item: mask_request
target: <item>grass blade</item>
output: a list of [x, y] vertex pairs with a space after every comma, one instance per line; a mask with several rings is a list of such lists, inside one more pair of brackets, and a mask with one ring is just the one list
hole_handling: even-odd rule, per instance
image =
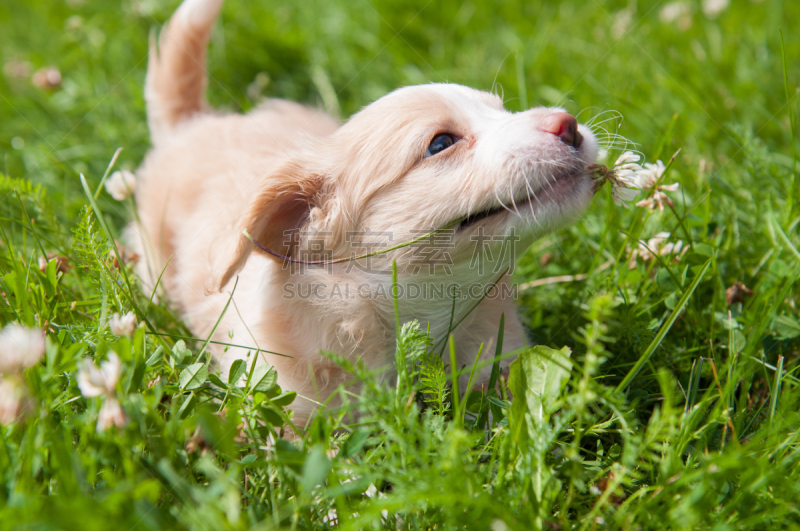
[[770, 425], [772, 425], [777, 407], [778, 399], [780, 394], [783, 372], [784, 356], [779, 356], [775, 374], [774, 382], [770, 400], [770, 408], [769, 413]]
[[[235, 281], [234, 286], [227, 301], [225, 306], [219, 316], [212, 329], [205, 341], [202, 347], [196, 356], [195, 355], [194, 361], [199, 360], [202, 355], [205, 351], [218, 326], [226, 313], [229, 306], [232, 300], [238, 284], [239, 277], [237, 277]], [[207, 365], [210, 363], [211, 359], [210, 356], [208, 361]]]
[[104, 184], [112, 169], [119, 155], [123, 149], [122, 147], [117, 148], [110, 161], [93, 196], [95, 200], [99, 197]]
[[500, 358], [502, 351], [504, 335], [504, 314], [501, 314], [499, 327], [497, 337], [497, 341], [492, 369], [488, 388], [489, 390], [494, 389], [497, 382], [500, 370], [499, 368]]
[[454, 339], [453, 335], [451, 333], [448, 337], [449, 341], [450, 363], [450, 367], [452, 391], [454, 422], [458, 428], [462, 426], [460, 411], [460, 402], [458, 378], [459, 371], [457, 366], [457, 362]]
[[120, 266], [119, 268], [127, 289], [123, 291], [134, 310], [139, 320], [145, 322], [146, 326], [150, 329], [166, 349], [172, 348], [161, 337], [156, 334], [156, 330], [139, 307], [133, 294], [133, 290], [121, 255], [115, 241], [108, 228], [94, 197], [89, 189], [87, 182], [83, 174], [80, 174], [80, 181], [85, 194], [102, 230], [111, 245], [113, 251]]
[[622, 392], [636, 376], [651, 356], [661, 343], [699, 284], [702, 280], [711, 264], [713, 259], [709, 258], [686, 292], [685, 292], [665, 323], [664, 323], [656, 336], [634, 366], [623, 379], [617, 387], [615, 391]]

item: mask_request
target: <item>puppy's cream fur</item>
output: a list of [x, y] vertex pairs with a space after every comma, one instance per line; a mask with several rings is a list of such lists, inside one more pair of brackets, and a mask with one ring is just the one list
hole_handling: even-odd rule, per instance
[[[240, 346], [214, 352], [224, 370], [256, 347], [262, 350], [259, 361], [276, 366], [281, 386], [311, 400], [298, 399], [292, 408], [301, 423], [346, 377], [318, 352], [333, 351], [377, 369], [390, 368], [395, 338], [394, 311], [390, 294], [392, 261], [396, 261], [404, 293], [423, 284], [491, 285], [515, 253], [500, 253], [502, 242], [496, 238], [482, 256], [484, 268], [477, 268], [474, 253], [477, 235], [519, 235], [515, 251], [521, 251], [538, 237], [578, 217], [592, 199], [593, 187], [586, 168], [595, 161], [596, 141], [586, 127], [579, 127], [585, 142], [577, 149], [539, 128], [545, 118], [562, 109], [539, 108], [510, 114], [496, 95], [453, 84], [434, 84], [401, 88], [372, 103], [341, 126], [322, 111], [275, 99], [245, 115], [215, 113], [205, 104], [205, 55], [210, 32], [223, 0], [185, 0], [152, 49], [146, 85], [148, 119], [154, 146], [138, 172], [137, 201], [141, 222], [136, 228], [146, 265], [143, 277], [152, 281], [170, 260], [162, 279], [163, 288], [199, 338], [210, 334], [238, 279], [232, 303], [214, 334], [215, 340]], [[369, 268], [343, 263], [325, 267], [286, 268], [280, 260], [258, 251], [242, 233], [244, 229], [267, 248], [297, 256], [312, 248], [324, 248], [329, 259], [360, 255], [377, 233], [390, 233], [394, 245], [462, 218], [500, 207], [494, 214], [450, 231], [447, 271], [419, 266], [413, 246], [370, 259]], [[471, 365], [481, 343], [493, 344], [501, 315], [505, 313], [505, 351], [524, 346], [523, 332], [510, 297], [484, 299], [453, 332], [460, 366]], [[449, 296], [399, 301], [401, 322], [417, 317], [438, 338], [446, 337], [454, 304]], [[425, 156], [432, 137], [446, 131], [460, 140], [437, 155]], [[481, 296], [474, 292], [455, 302], [454, 322], [465, 316]], [[287, 247], [284, 233], [295, 228], [301, 236]], [[491, 367], [482, 369], [478, 383], [486, 382]]]

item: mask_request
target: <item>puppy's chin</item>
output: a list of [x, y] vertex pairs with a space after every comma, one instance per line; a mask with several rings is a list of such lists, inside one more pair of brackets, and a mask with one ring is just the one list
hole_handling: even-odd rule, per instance
[[525, 198], [505, 207], [500, 207], [467, 219], [458, 226], [456, 231], [466, 245], [474, 245], [474, 241], [487, 235], [494, 240], [510, 238], [519, 252], [531, 245], [534, 241], [552, 232], [576, 222], [588, 207], [594, 195], [594, 184], [590, 176], [579, 174], [562, 177], [552, 183], [552, 187], [530, 199]]

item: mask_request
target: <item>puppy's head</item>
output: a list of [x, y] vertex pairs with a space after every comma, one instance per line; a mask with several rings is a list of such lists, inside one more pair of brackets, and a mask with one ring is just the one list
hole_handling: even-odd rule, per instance
[[[499, 96], [450, 83], [401, 88], [363, 109], [330, 137], [309, 139], [308, 145], [262, 181], [261, 192], [253, 199], [227, 249], [219, 251], [214, 273], [218, 290], [242, 267], [254, 245], [241, 234], [244, 228], [262, 245], [290, 256], [297, 248], [286, 244], [285, 233], [298, 228], [301, 234], [317, 234], [332, 259], [353, 255], [351, 233], [389, 234], [394, 245], [436, 228], [450, 227], [452, 254], [469, 256], [475, 244], [474, 234], [502, 235], [515, 230], [524, 244], [576, 218], [589, 205], [594, 189], [588, 168], [594, 162], [598, 145], [592, 133], [561, 109], [539, 108], [517, 113], [506, 111]], [[398, 266], [404, 255], [397, 253]], [[304, 241], [293, 239], [301, 248]]]

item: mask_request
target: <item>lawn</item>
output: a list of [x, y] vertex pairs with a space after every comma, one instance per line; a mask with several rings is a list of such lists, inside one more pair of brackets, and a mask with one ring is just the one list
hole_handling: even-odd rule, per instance
[[[276, 387], [273, 372], [241, 364], [221, 375], [210, 360], [206, 338], [195, 338], [167, 303], [148, 300], [133, 274], [131, 256], [111, 245], [136, 213], [132, 200], [116, 201], [99, 185], [119, 147], [113, 169], [136, 169], [150, 146], [142, 96], [149, 34], [167, 20], [178, 1], [44, 0], [0, 3], [0, 290], [0, 373], [0, 529], [492, 529], [800, 529], [800, 288], [800, 179], [797, 174], [800, 1], [625, 2], [604, 0], [549, 2], [308, 0], [302, 3], [227, 0], [209, 52], [209, 99], [216, 107], [245, 112], [265, 97], [282, 97], [324, 107], [344, 118], [400, 85], [449, 81], [498, 92], [514, 112], [538, 105], [559, 105], [603, 131], [610, 164], [626, 146], [669, 165], [664, 182], [680, 184], [664, 209], [616, 206], [607, 185], [580, 221], [537, 242], [518, 259], [515, 274], [524, 324], [539, 347], [522, 353], [509, 379], [490, 391], [460, 396], [449, 388], [450, 353], [445, 338], [428, 338], [425, 323], [404, 323], [397, 346], [398, 381], [387, 387], [353, 361], [325, 352], [362, 384], [342, 389], [343, 405], [320, 412], [308, 426], [291, 426], [291, 394]], [[11, 364], [10, 322], [48, 331], [44, 358]], [[139, 325], [131, 333], [111, 316], [134, 311]]]

